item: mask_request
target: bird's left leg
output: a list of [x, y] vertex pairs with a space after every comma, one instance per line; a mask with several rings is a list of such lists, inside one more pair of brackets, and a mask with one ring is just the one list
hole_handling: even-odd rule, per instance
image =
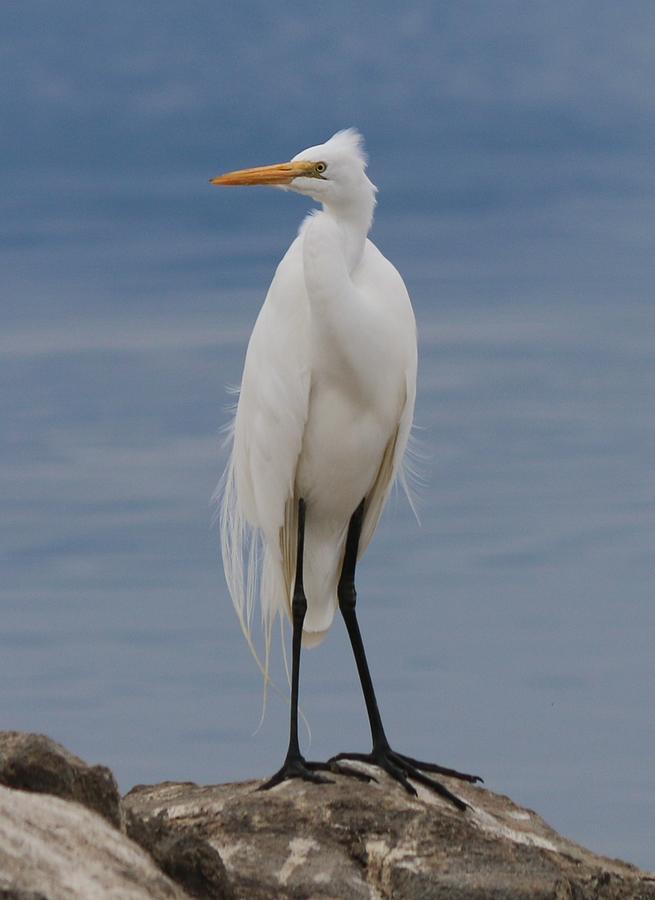
[[365, 504], [363, 499], [350, 521], [346, 542], [343, 566], [338, 588], [338, 600], [351, 643], [361, 683], [370, 724], [373, 748], [370, 754], [356, 753], [340, 753], [333, 760], [351, 760], [371, 763], [380, 766], [392, 777], [401, 783], [410, 794], [417, 794], [408, 777], [429, 787], [460, 809], [464, 809], [468, 806], [439, 782], [425, 775], [424, 771], [437, 773], [473, 783], [482, 780], [477, 776], [469, 775], [434, 764], [421, 762], [392, 750], [384, 731], [355, 611], [356, 605], [355, 572]]

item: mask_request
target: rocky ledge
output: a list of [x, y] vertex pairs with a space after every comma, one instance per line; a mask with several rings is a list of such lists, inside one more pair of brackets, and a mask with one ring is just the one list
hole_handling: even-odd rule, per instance
[[573, 898], [655, 898], [655, 877], [623, 862], [599, 857], [557, 834], [538, 815], [486, 790], [443, 780], [470, 805], [463, 814], [419, 785], [416, 799], [371, 767], [379, 782], [366, 785], [335, 774], [332, 786], [289, 781], [266, 793], [256, 791], [259, 781], [204, 787], [188, 783], [137, 787], [121, 800], [109, 769], [89, 766], [46, 737], [0, 732], [0, 897], [18, 900], [188, 898], [267, 898], [393, 898], [399, 900], [418, 898]]

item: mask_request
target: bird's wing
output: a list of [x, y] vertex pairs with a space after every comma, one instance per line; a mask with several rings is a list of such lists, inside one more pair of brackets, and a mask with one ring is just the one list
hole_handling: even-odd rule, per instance
[[[221, 546], [226, 580], [241, 627], [252, 652], [266, 676], [271, 623], [275, 612], [287, 608], [295, 562], [295, 545], [290, 548], [297, 512], [292, 502], [295, 476], [308, 410], [310, 379], [308, 360], [308, 305], [302, 270], [302, 259], [297, 241], [292, 244], [277, 270], [249, 341], [237, 408], [231, 432], [232, 445], [230, 457], [219, 492]], [[266, 641], [266, 657], [262, 664], [252, 642], [252, 622], [258, 594], [261, 602]]]
[[[358, 554], [361, 557], [367, 548], [373, 536], [395, 480], [398, 476], [406, 492], [408, 492], [403, 470], [403, 463], [409, 439], [412, 424], [416, 391], [416, 364], [415, 359], [413, 365], [409, 367], [406, 378], [405, 400], [397, 429], [386, 446], [375, 482], [366, 499], [365, 506], [365, 513], [359, 545]], [[408, 493], [408, 498], [411, 505], [411, 498]]]
[[392, 324], [393, 350], [404, 369], [404, 398], [401, 402], [397, 425], [386, 446], [375, 481], [366, 498], [364, 519], [360, 538], [358, 556], [362, 556], [371, 541], [395, 480], [399, 479], [413, 509], [403, 465], [412, 427], [416, 394], [417, 372], [417, 352], [416, 325], [410, 299], [404, 281], [396, 269], [371, 242], [367, 240], [368, 280], [380, 303], [384, 305], [384, 319]]
[[234, 430], [233, 456], [239, 501], [244, 516], [251, 526], [261, 529], [269, 546], [278, 545], [279, 533], [285, 522], [285, 504], [293, 492], [295, 474], [308, 412], [310, 377], [308, 358], [308, 305], [302, 271], [302, 259], [295, 241], [278, 268], [252, 333], [247, 351]]

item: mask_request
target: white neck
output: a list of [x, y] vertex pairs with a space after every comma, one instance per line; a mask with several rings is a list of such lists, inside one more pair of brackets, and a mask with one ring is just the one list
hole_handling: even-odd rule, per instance
[[372, 224], [375, 205], [375, 194], [371, 184], [367, 180], [361, 191], [350, 197], [348, 203], [337, 205], [331, 202], [323, 202], [323, 209], [326, 215], [337, 224], [342, 235], [343, 243], [343, 249], [348, 269], [351, 273], [360, 261], [364, 248], [367, 236]]

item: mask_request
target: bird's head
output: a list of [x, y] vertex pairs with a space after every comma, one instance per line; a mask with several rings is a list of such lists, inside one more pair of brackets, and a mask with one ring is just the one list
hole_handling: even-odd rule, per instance
[[314, 146], [302, 151], [288, 162], [235, 171], [212, 179], [210, 183], [216, 185], [269, 185], [302, 193], [330, 208], [345, 209], [354, 203], [359, 204], [368, 200], [373, 205], [376, 189], [366, 175], [367, 158], [363, 149], [363, 138], [354, 128], [338, 132], [323, 144]]

